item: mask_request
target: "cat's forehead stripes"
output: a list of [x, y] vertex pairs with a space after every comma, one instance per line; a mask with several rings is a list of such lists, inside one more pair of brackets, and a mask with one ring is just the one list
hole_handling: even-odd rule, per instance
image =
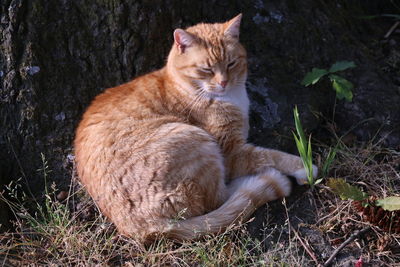
[[220, 62], [225, 60], [225, 48], [223, 44], [222, 40], [218, 40], [219, 42], [219, 44], [218, 45], [210, 44], [208, 45], [207, 50], [211, 60], [215, 62]]
[[224, 29], [222, 24], [200, 24], [193, 27], [188, 28], [187, 31], [195, 35], [199, 44], [203, 46], [206, 50], [208, 54], [209, 58], [213, 63], [209, 65], [213, 65], [218, 62], [225, 61], [227, 56], [227, 47], [226, 40], [224, 40]]

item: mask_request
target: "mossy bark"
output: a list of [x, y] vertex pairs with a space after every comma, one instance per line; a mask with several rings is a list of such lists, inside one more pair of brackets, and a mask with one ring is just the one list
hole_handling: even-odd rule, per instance
[[[356, 133], [361, 138], [369, 138], [383, 122], [387, 130], [393, 131], [400, 121], [398, 85], [382, 69], [386, 65], [377, 59], [376, 39], [383, 35], [385, 30], [373, 21], [361, 20], [354, 16], [378, 10], [371, 7], [374, 2], [352, 1], [293, 0], [277, 1], [231, 1], [223, 0], [195, 1], [153, 0], [149, 1], [99, 0], [82, 1], [4, 0], [0, 3], [0, 169], [0, 182], [5, 183], [11, 179], [22, 177], [34, 193], [43, 189], [43, 178], [37, 171], [42, 165], [40, 153], [44, 154], [52, 171], [51, 177], [61, 187], [67, 186], [70, 178], [69, 154], [73, 153], [71, 146], [75, 128], [83, 112], [93, 97], [106, 88], [128, 81], [134, 77], [162, 66], [172, 43], [172, 30], [178, 27], [185, 27], [200, 22], [224, 21], [242, 12], [244, 16], [241, 39], [249, 53], [249, 66], [250, 72], [248, 85], [251, 101], [251, 142], [290, 150], [294, 148], [290, 130], [293, 125], [292, 108], [297, 103], [306, 129], [319, 128], [322, 121], [316, 114], [331, 118], [335, 101], [333, 92], [325, 82], [314, 88], [305, 88], [299, 84], [303, 75], [313, 67], [326, 67], [338, 60], [354, 60], [359, 67], [345, 75], [356, 84], [354, 103], [338, 103], [335, 121], [341, 129], [346, 130], [359, 121], [373, 117], [373, 121], [360, 125]], [[393, 134], [389, 145], [398, 145], [400, 140]]]

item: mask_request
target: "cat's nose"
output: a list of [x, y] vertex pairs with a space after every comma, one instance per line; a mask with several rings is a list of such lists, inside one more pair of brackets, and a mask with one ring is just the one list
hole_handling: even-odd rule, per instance
[[228, 82], [226, 81], [221, 81], [220, 84], [223, 88], [225, 88]]

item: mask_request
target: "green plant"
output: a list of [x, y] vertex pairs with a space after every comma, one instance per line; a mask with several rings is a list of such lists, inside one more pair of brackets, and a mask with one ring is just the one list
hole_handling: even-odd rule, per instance
[[322, 177], [326, 178], [328, 175], [330, 168], [331, 167], [336, 156], [337, 151], [337, 147], [333, 147], [335, 148], [329, 148], [329, 150], [326, 158], [322, 167]]
[[313, 189], [315, 185], [321, 183], [322, 179], [315, 180], [313, 173], [313, 164], [312, 153], [311, 138], [311, 134], [307, 141], [301, 123], [299, 116], [297, 105], [294, 109], [294, 117], [295, 123], [296, 133], [293, 132], [293, 134], [296, 144], [299, 153], [304, 167], [306, 172], [308, 183], [311, 187]]
[[[344, 179], [340, 178], [332, 178], [328, 180], [327, 186], [331, 188], [333, 192], [339, 195], [342, 200], [346, 200], [350, 199], [356, 201], [360, 201], [364, 206], [371, 205], [370, 203], [366, 201], [369, 197], [369, 195], [362, 191], [358, 188], [347, 183]], [[382, 208], [383, 210], [390, 211], [400, 210], [400, 197], [395, 196], [385, 197], [387, 198], [379, 199], [375, 200], [373, 204], [377, 206]]]
[[329, 188], [331, 188], [334, 193], [338, 195], [342, 200], [346, 200], [350, 199], [358, 201], [362, 201], [368, 198], [367, 194], [356, 187], [351, 185], [341, 178], [329, 178], [327, 184]]
[[348, 101], [352, 101], [353, 95], [352, 90], [354, 86], [351, 82], [344, 78], [334, 73], [346, 70], [347, 69], [357, 67], [353, 61], [338, 61], [331, 66], [329, 70], [317, 68], [313, 68], [312, 71], [307, 73], [303, 79], [301, 83], [302, 85], [307, 86], [316, 84], [319, 80], [325, 76], [329, 78], [332, 83], [332, 87], [336, 92], [336, 96], [339, 100], [344, 98]]
[[331, 188], [333, 192], [337, 194], [344, 200], [350, 199], [354, 201], [351, 203], [356, 210], [361, 213], [363, 219], [389, 233], [400, 233], [400, 197], [394, 196], [379, 199], [375, 195], [370, 196], [355, 186], [350, 185], [343, 178], [332, 178], [328, 180], [327, 186]]

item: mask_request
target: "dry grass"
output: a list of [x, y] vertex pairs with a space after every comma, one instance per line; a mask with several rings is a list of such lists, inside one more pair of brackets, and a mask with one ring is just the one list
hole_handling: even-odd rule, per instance
[[[203, 240], [178, 244], [168, 240], [160, 240], [147, 248], [133, 240], [120, 236], [112, 225], [101, 215], [79, 187], [74, 182], [66, 199], [58, 202], [54, 188], [48, 192], [46, 200], [40, 205], [22, 195], [12, 185], [8, 192], [16, 199], [8, 202], [16, 216], [14, 232], [0, 234], [0, 265], [35, 266], [90, 266], [94, 265], [105, 266], [191, 266], [314, 266], [325, 261], [330, 255], [332, 251], [358, 229], [362, 229], [369, 225], [353, 207], [351, 201], [342, 201], [331, 192], [329, 188], [323, 185], [317, 186], [313, 192], [308, 191], [292, 202], [276, 202], [266, 208], [266, 224], [259, 228], [264, 232], [257, 238], [251, 235], [245, 225], [231, 227], [222, 234], [215, 236], [207, 236]], [[358, 186], [366, 192], [382, 197], [399, 194], [400, 190], [400, 153], [369, 144], [350, 147], [341, 144], [337, 152], [337, 156], [330, 169], [330, 177], [344, 178], [350, 183]], [[375, 226], [367, 234], [348, 245], [338, 256], [334, 266], [342, 266], [344, 257], [353, 256], [352, 263], [361, 256], [364, 263], [368, 263], [372, 266], [397, 266], [400, 261], [400, 235], [384, 232]], [[307, 209], [310, 215], [308, 219], [304, 219], [299, 211]], [[315, 243], [321, 239], [327, 244], [322, 249]], [[280, 206], [280, 211], [274, 210], [274, 206]], [[321, 149], [320, 154], [326, 153], [326, 149]], [[44, 171], [45, 179], [49, 175]]]
[[[389, 196], [400, 195], [400, 152], [383, 148], [376, 144], [371, 143], [349, 147], [342, 143], [340, 143], [336, 159], [330, 170], [330, 177], [337, 178], [344, 178], [347, 182], [360, 188], [369, 195], [377, 196], [379, 198], [383, 198]], [[351, 200], [345, 201], [334, 195], [328, 187], [322, 185], [314, 194], [320, 216], [316, 222], [316, 226], [324, 232], [327, 238], [334, 248], [339, 245], [357, 230], [363, 229], [370, 225], [355, 208]], [[390, 233], [385, 232], [373, 225], [372, 228], [364, 237], [357, 240], [347, 247], [344, 251], [350, 253], [358, 252], [357, 254], [361, 255], [364, 261], [374, 266], [399, 266], [400, 262], [400, 234]]]
[[[266, 251], [264, 246], [265, 240], [270, 236], [265, 236], [261, 241], [252, 238], [244, 225], [231, 227], [218, 236], [206, 236], [203, 240], [178, 244], [168, 240], [159, 240], [150, 246], [146, 247], [132, 239], [118, 235], [113, 225], [106, 220], [97, 210], [93, 203], [75, 182], [68, 197], [61, 202], [56, 200], [56, 193], [49, 192], [45, 202], [41, 204], [42, 210], [34, 207], [26, 207], [30, 201], [20, 202], [16, 199], [13, 203], [3, 198], [12, 208], [16, 216], [15, 226], [16, 231], [12, 233], [5, 233], [0, 235], [0, 265], [27, 266], [90, 266], [94, 265], [107, 266], [136, 266], [140, 263], [144, 266], [255, 266], [303, 266], [310, 260], [304, 255], [300, 255], [297, 243], [291, 243], [287, 248], [287, 241], [280, 238]], [[16, 196], [18, 190], [11, 189], [11, 195], [22, 199], [27, 197]], [[34, 214], [28, 213], [29, 208], [37, 210]]]

